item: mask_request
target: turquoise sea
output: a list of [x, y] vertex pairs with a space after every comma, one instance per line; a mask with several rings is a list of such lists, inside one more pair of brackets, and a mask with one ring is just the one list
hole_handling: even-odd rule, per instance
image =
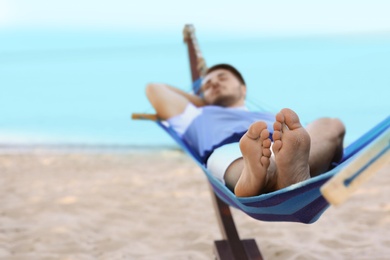
[[[132, 121], [130, 117], [133, 112], [153, 112], [144, 94], [144, 86], [149, 82], [164, 82], [190, 91], [190, 76], [187, 53], [180, 29], [177, 34], [151, 33], [80, 31], [14, 31], [0, 31], [0, 146], [47, 144], [56, 145], [91, 145], [141, 147], [174, 146], [173, 141], [153, 123], [144, 121]], [[389, 115], [390, 107], [390, 34], [318, 36], [268, 37], [261, 35], [244, 36], [203, 34], [198, 31], [197, 36], [208, 65], [223, 62], [232, 64], [241, 70], [248, 84], [248, 102], [256, 104], [265, 109], [275, 112], [284, 107], [290, 107], [298, 112], [303, 122], [307, 123], [321, 116], [340, 117], [347, 126], [346, 143], [350, 143], [372, 126]]]

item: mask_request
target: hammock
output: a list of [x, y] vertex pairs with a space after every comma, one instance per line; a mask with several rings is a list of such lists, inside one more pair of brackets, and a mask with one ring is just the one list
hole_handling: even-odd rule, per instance
[[[159, 121], [155, 115], [133, 114], [133, 119], [147, 119], [155, 121], [163, 130], [167, 132], [186, 153], [190, 155], [204, 172], [216, 197], [216, 202], [218, 206], [217, 214], [222, 225], [222, 233], [228, 242], [224, 244], [228, 249], [222, 249], [220, 244], [216, 243], [217, 254], [222, 258], [223, 251], [227, 250], [238, 259], [252, 259], [249, 252], [253, 246], [255, 251], [253, 259], [261, 259], [261, 255], [253, 240], [243, 241], [243, 245], [237, 244], [239, 240], [230, 211], [227, 205], [237, 208], [253, 218], [263, 221], [282, 221], [306, 223], [314, 223], [332, 203], [336, 205], [341, 203], [362, 183], [382, 165], [389, 162], [390, 136], [390, 116], [385, 119], [366, 133], [353, 143], [344, 149], [344, 154], [341, 162], [328, 172], [274, 192], [246, 198], [237, 197], [222, 183], [213, 176], [204, 165], [199, 155], [164, 121]], [[206, 66], [198, 47], [193, 27], [186, 25], [184, 32], [188, 48], [191, 67], [194, 93], [199, 93], [200, 79], [205, 70]], [[242, 247], [239, 250], [233, 247]], [[233, 228], [228, 226], [233, 224]]]
[[[244, 212], [253, 218], [264, 221], [285, 221], [292, 222], [311, 223], [315, 222], [328, 207], [329, 203], [324, 197], [320, 189], [328, 180], [351, 164], [356, 160], [366, 157], [366, 161], [350, 178], [345, 180], [345, 186], [348, 186], [362, 174], [363, 170], [381, 158], [386, 159], [385, 154], [389, 151], [390, 145], [390, 116], [389, 116], [346, 148], [344, 150], [344, 155], [340, 163], [330, 171], [320, 175], [282, 189], [269, 193], [247, 198], [237, 197], [220, 181], [213, 176], [201, 162], [200, 158], [188, 144], [178, 136], [172, 128], [160, 121], [156, 123], [161, 127], [177, 142], [180, 147], [192, 157], [202, 169], [206, 175], [215, 193], [226, 203]], [[367, 152], [373, 153], [368, 160], [367, 156]], [[366, 150], [366, 155], [360, 153]]]

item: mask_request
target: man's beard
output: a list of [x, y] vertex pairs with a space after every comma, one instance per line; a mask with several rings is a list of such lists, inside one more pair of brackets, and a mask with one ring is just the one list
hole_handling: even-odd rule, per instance
[[221, 95], [223, 96], [218, 96], [212, 103], [212, 105], [224, 107], [230, 107], [234, 105], [235, 105], [238, 100], [237, 96], [233, 95], [227, 95], [225, 96]]
[[240, 86], [238, 86], [236, 94], [225, 95], [221, 95], [216, 98], [212, 103], [212, 105], [214, 105], [224, 107], [230, 107], [234, 105], [241, 99], [243, 94], [242, 93], [240, 89], [241, 88], [241, 84]]

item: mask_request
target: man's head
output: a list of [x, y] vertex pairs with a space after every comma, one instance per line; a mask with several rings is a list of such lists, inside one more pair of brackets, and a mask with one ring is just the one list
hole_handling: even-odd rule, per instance
[[224, 107], [236, 107], [245, 105], [246, 87], [245, 82], [242, 76], [239, 71], [232, 66], [227, 64], [218, 64], [208, 69], [204, 78], [202, 82], [202, 92], [205, 100], [208, 104], [212, 105], [216, 105]]

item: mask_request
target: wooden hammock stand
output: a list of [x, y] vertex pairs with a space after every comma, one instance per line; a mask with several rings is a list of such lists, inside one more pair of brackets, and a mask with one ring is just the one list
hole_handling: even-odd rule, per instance
[[[222, 240], [214, 241], [214, 253], [217, 260], [260, 260], [263, 258], [254, 239], [247, 239], [241, 240], [237, 231], [233, 217], [229, 206], [216, 195], [210, 185], [211, 194], [217, 219], [223, 239]], [[185, 25], [183, 32], [184, 36], [184, 41], [187, 45], [188, 49], [190, 68], [191, 70], [192, 82], [194, 82], [204, 75], [207, 69], [207, 67], [200, 50], [195, 34], [195, 28], [191, 25]], [[136, 119], [158, 120], [157, 115], [145, 114], [133, 114], [131, 118]]]

